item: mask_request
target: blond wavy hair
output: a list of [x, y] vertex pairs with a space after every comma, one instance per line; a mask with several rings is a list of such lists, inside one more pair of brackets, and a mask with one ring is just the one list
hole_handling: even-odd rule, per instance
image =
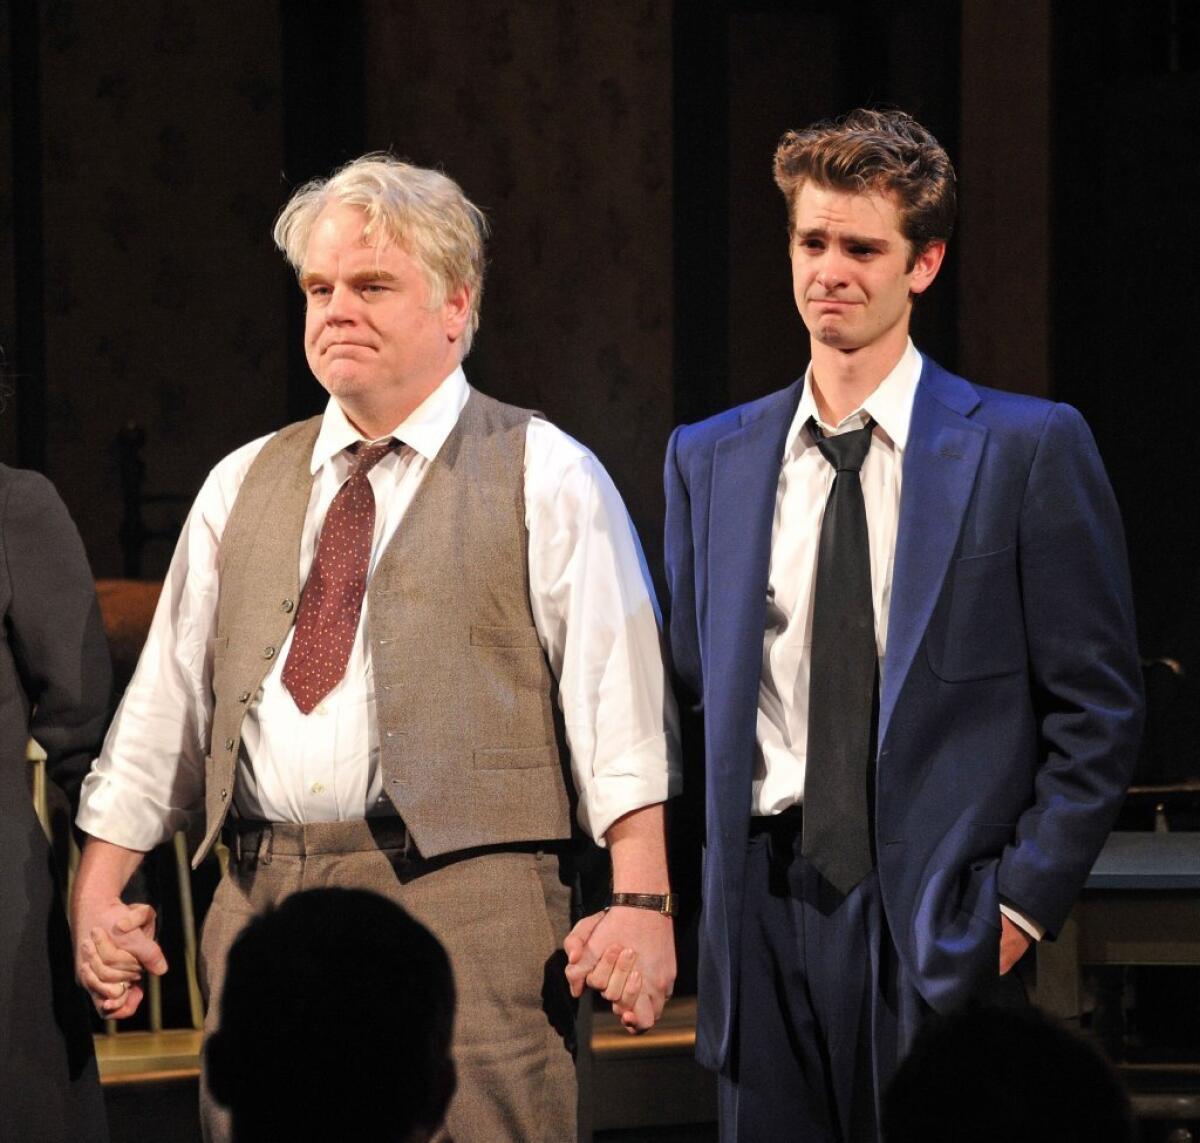
[[469, 352], [479, 321], [485, 265], [484, 246], [489, 230], [484, 213], [466, 197], [459, 185], [441, 172], [412, 165], [386, 153], [371, 153], [347, 163], [327, 179], [315, 179], [298, 188], [278, 215], [273, 228], [274, 242], [300, 275], [312, 228], [322, 211], [332, 205], [348, 205], [362, 210], [366, 217], [365, 238], [375, 242], [393, 241], [418, 262], [428, 282], [431, 308], [439, 307], [459, 286], [469, 287], [470, 315], [463, 333], [463, 357]]

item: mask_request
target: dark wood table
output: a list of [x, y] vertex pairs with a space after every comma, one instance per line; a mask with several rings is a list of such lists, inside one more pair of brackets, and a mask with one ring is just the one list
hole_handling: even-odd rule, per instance
[[[1053, 1014], [1074, 1022], [1081, 1016], [1084, 967], [1151, 966], [1200, 966], [1200, 833], [1117, 832], [1111, 835], [1086, 882], [1086, 886], [1056, 941], [1041, 941], [1037, 949], [1037, 1005]], [[1119, 1068], [1129, 1088], [1138, 1118], [1182, 1125], [1200, 1119], [1200, 1060], [1181, 1060], [1154, 1064], [1123, 1063]]]
[[1042, 941], [1037, 948], [1037, 1004], [1045, 1010], [1071, 1020], [1081, 1015], [1081, 970], [1085, 966], [1142, 965], [1200, 965], [1200, 833], [1115, 832], [1110, 836], [1086, 883], [1085, 888], [1056, 941]]

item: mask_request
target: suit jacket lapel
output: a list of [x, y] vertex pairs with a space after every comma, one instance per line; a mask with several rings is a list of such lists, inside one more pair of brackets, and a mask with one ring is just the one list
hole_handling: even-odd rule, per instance
[[748, 412], [738, 429], [717, 442], [714, 448], [707, 561], [708, 582], [707, 647], [711, 659], [705, 673], [728, 687], [725, 725], [734, 737], [740, 737], [747, 727], [752, 738], [762, 664], [762, 645], [773, 518], [784, 442], [799, 401], [802, 380], [780, 393], [778, 400]]
[[879, 743], [885, 742], [898, 695], [926, 630], [956, 547], [988, 431], [968, 417], [980, 401], [974, 389], [964, 380], [946, 372], [927, 358], [916, 393], [903, 466], [902, 502], [895, 555], [886, 652], [880, 694]]

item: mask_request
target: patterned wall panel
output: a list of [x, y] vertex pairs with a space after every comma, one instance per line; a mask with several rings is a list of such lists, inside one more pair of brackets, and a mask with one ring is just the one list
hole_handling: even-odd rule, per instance
[[0, 462], [10, 465], [17, 464], [17, 416], [16, 393], [18, 378], [13, 374], [16, 370], [17, 298], [16, 235], [13, 231], [13, 164], [11, 160], [13, 145], [12, 98], [11, 20], [6, 7], [0, 7], [4, 18], [0, 19], [0, 156], [4, 156], [0, 162]]
[[[49, 470], [79, 522], [97, 575], [119, 573], [119, 495], [113, 442], [124, 421], [135, 418], [146, 427], [147, 491], [194, 493], [210, 466], [227, 450], [280, 424], [284, 408], [284, 300], [289, 281], [269, 240], [269, 226], [283, 197], [278, 4], [214, 5], [197, 0], [160, 0], [146, 4], [54, 3], [43, 9], [42, 82]], [[146, 572], [162, 572], [169, 550], [150, 552]]]
[[486, 5], [450, 0], [436, 5], [384, 0], [366, 6], [368, 142], [424, 165], [442, 166], [487, 211], [494, 229], [481, 332], [467, 367], [474, 382], [497, 397], [540, 408], [599, 455], [619, 484], [650, 553], [660, 550], [662, 453], [671, 424], [671, 169], [671, 7], [667, 3], [512, 0]]
[[10, 25], [5, 7], [0, 9], [6, 18], [0, 19], [0, 157], [0, 233], [0, 463], [16, 464], [17, 450], [15, 407], [13, 393], [16, 382], [11, 373], [15, 331], [15, 313], [14, 302], [17, 285], [15, 275], [12, 219], [13, 199], [12, 139], [10, 41], [9, 37]]

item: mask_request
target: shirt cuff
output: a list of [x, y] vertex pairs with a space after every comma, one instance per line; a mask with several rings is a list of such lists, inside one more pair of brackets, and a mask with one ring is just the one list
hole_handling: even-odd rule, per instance
[[635, 810], [663, 802], [678, 794], [682, 787], [682, 778], [675, 751], [670, 747], [665, 733], [646, 740], [605, 764], [603, 773], [594, 775], [590, 783], [580, 790], [578, 817], [580, 825], [599, 846], [606, 846], [605, 835], [614, 822]]
[[1036, 942], [1041, 941], [1045, 933], [1045, 927], [1008, 905], [1001, 902], [999, 906], [1001, 914], [1006, 917], [1021, 929]]

